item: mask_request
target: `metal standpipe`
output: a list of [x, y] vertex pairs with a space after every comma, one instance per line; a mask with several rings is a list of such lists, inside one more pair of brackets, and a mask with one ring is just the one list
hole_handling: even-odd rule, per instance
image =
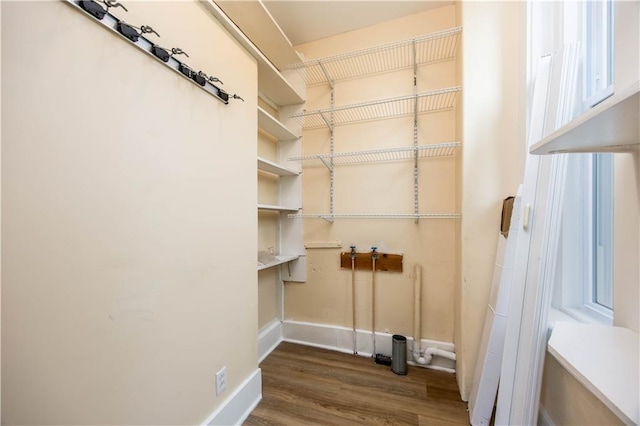
[[392, 340], [392, 363], [391, 368], [394, 373], [398, 375], [407, 375], [407, 340], [405, 336], [399, 335], [393, 335]]

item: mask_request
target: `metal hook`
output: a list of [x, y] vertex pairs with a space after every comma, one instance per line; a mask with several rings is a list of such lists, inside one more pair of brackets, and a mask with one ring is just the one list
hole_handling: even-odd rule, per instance
[[145, 26], [137, 27], [126, 22], [120, 20], [117, 24], [117, 30], [124, 36], [128, 39], [133, 42], [137, 42], [139, 38], [142, 34], [149, 33], [154, 33], [159, 36], [159, 34], [153, 30], [150, 26]]
[[152, 33], [159, 37], [160, 37], [160, 34], [154, 30], [151, 26], [144, 25], [139, 28], [142, 34], [148, 34]]
[[213, 83], [218, 82], [221, 84], [224, 84], [219, 78], [215, 77], [209, 77], [208, 80]]
[[236, 99], [238, 99], [244, 102], [244, 99], [238, 95], [237, 94], [233, 94], [231, 97], [231, 98]]
[[190, 56], [180, 48], [178, 47], [171, 49], [171, 56], [176, 55], [183, 54], [188, 57]]
[[128, 12], [128, 10], [125, 6], [118, 2], [114, 0], [103, 0], [103, 3], [107, 6], [107, 10], [112, 7], [121, 7], [126, 11]]

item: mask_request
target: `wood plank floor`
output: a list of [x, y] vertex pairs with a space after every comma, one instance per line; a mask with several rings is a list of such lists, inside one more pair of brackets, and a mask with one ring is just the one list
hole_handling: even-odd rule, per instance
[[378, 365], [368, 358], [283, 342], [262, 362], [263, 399], [246, 421], [245, 425], [346, 425], [354, 424], [435, 425], [469, 425], [466, 403], [461, 401], [454, 374], [409, 366], [407, 376], [396, 376], [388, 366]]

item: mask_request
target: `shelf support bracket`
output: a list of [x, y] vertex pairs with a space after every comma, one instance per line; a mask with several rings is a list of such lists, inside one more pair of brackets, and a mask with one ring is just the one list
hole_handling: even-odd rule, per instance
[[415, 216], [414, 223], [418, 224], [419, 220], [419, 192], [418, 147], [418, 123], [417, 114], [418, 110], [417, 83], [417, 65], [416, 44], [415, 39], [412, 43], [413, 63], [413, 83], [414, 103], [413, 114], [414, 112], [413, 133], [414, 159], [414, 212]]
[[335, 92], [333, 85], [331, 85], [331, 91], [330, 96], [331, 108], [330, 123], [331, 121], [330, 144], [330, 199], [330, 214], [332, 215], [330, 223], [333, 223], [334, 207], [334, 194], [335, 190], [334, 167], [335, 137], [333, 129], [334, 122]]
[[333, 129], [332, 120], [327, 119], [327, 118], [323, 112], [319, 112], [320, 115], [323, 120], [329, 129], [331, 133], [332, 135], [333, 133]]
[[333, 79], [329, 76], [329, 74], [324, 65], [320, 60], [318, 60], [318, 64], [324, 75], [330, 87], [333, 92], [334, 87], [334, 83]]
[[322, 219], [332, 224], [334, 223], [334, 220], [332, 215], [328, 215], [324, 216], [320, 216], [321, 218]]
[[333, 172], [333, 166], [332, 162], [329, 162], [324, 158], [320, 156], [316, 157], [326, 166], [329, 171]]

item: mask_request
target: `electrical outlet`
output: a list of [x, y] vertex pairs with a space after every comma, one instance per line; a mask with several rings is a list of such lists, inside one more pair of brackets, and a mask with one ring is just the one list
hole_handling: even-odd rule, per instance
[[226, 366], [220, 369], [216, 374], [216, 395], [218, 395], [222, 393], [226, 388], [227, 375], [226, 374]]

